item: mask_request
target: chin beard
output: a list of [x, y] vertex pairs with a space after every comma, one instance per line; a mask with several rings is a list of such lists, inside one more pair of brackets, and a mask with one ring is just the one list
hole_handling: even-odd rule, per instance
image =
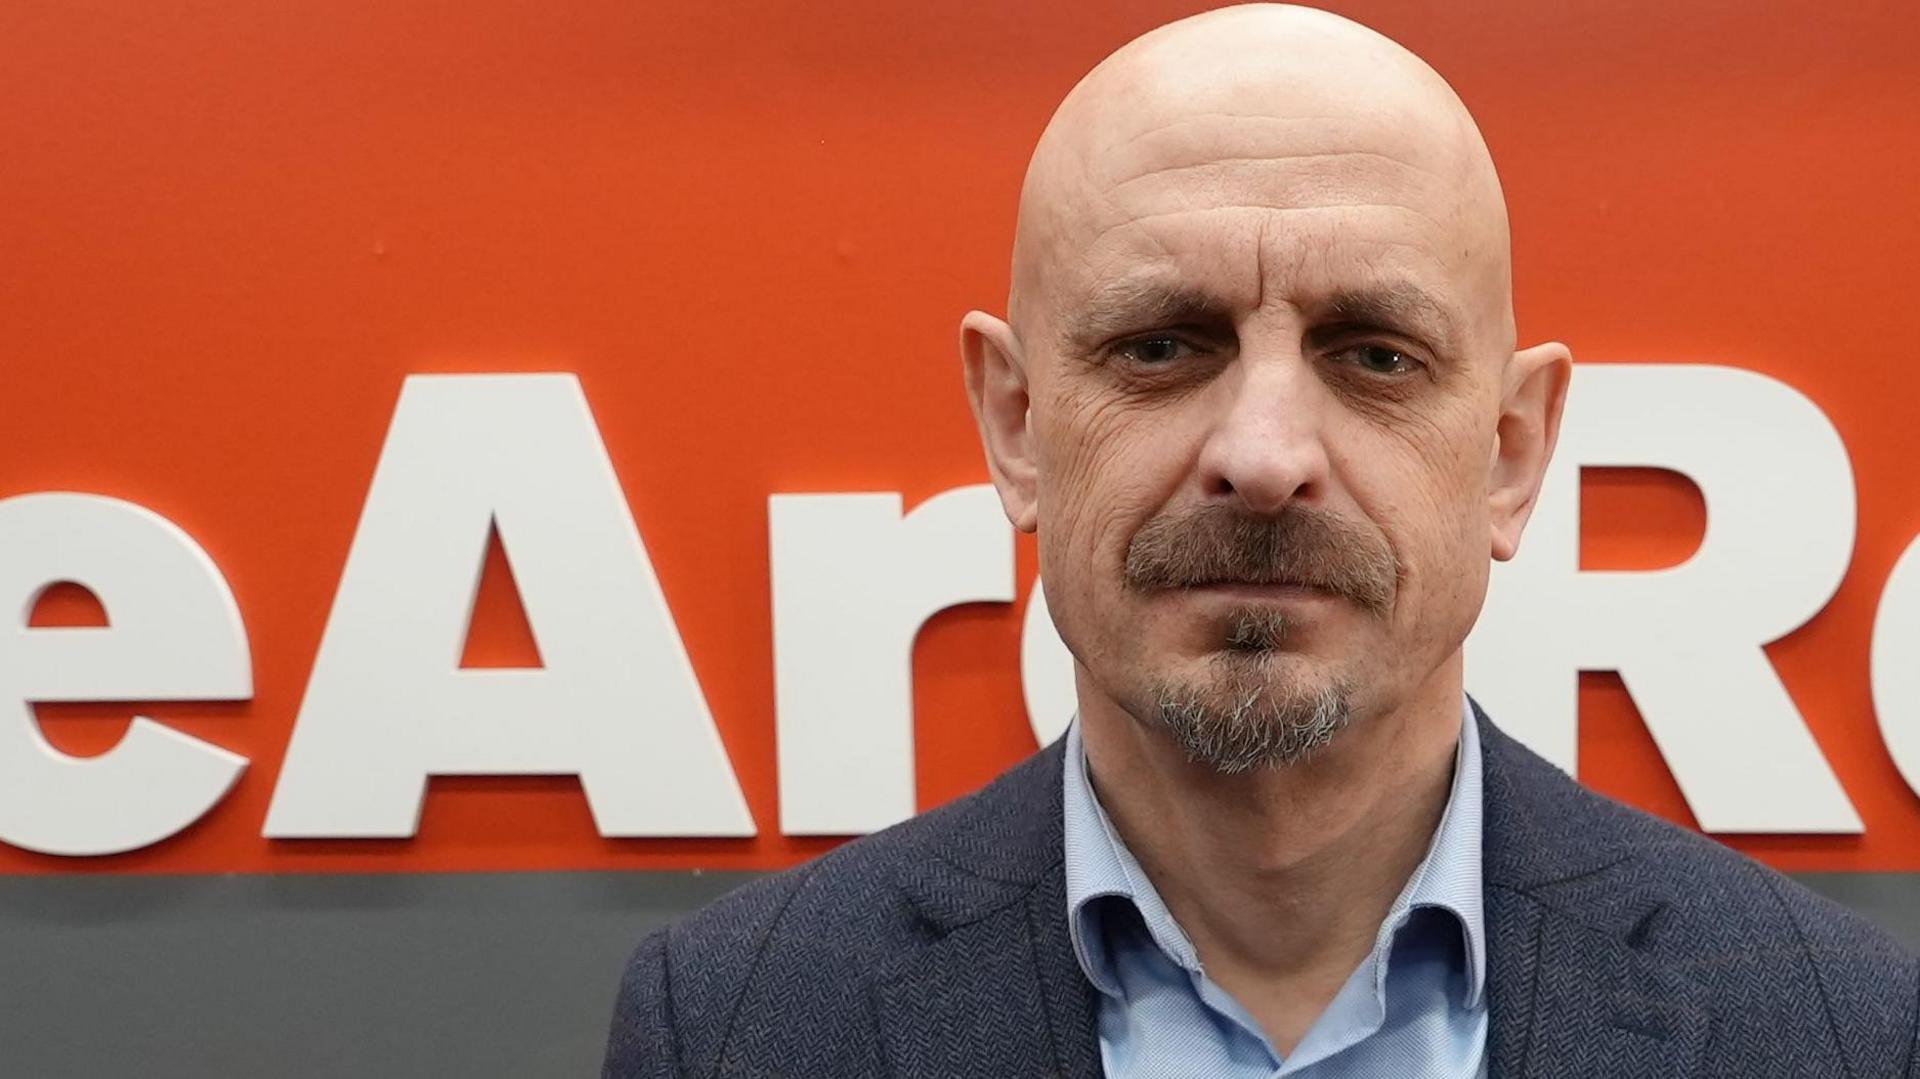
[[1154, 694], [1154, 716], [1190, 760], [1224, 775], [1242, 774], [1260, 768], [1278, 768], [1306, 761], [1346, 727], [1351, 715], [1351, 687], [1337, 680], [1309, 685], [1275, 672], [1276, 651], [1241, 647], [1214, 656], [1212, 677], [1197, 683], [1159, 685]]

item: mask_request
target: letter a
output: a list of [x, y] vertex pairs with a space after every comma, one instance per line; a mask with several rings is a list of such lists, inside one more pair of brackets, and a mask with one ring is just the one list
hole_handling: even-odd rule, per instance
[[[403, 390], [321, 644], [265, 826], [269, 837], [403, 837], [415, 834], [429, 775], [578, 774], [598, 829], [606, 836], [753, 835], [753, 823], [578, 381], [571, 375], [412, 376]], [[545, 666], [536, 670], [464, 670], [459, 665], [491, 526], [499, 532]]]

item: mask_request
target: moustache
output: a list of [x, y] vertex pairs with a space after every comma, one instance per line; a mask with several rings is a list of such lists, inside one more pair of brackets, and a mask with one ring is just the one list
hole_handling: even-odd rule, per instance
[[1272, 516], [1253, 515], [1224, 506], [1213, 506], [1183, 513], [1157, 515], [1140, 528], [1128, 545], [1123, 576], [1130, 587], [1147, 591], [1218, 584], [1291, 585], [1317, 588], [1345, 597], [1371, 613], [1385, 615], [1397, 591], [1400, 566], [1382, 534], [1324, 511], [1294, 505]]

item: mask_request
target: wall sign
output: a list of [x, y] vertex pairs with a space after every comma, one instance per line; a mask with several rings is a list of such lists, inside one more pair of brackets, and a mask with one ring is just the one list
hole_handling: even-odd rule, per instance
[[[600, 837], [752, 837], [756, 827], [578, 381], [566, 375], [417, 376], [400, 396], [261, 831], [273, 839], [390, 839], [415, 835], [429, 779], [437, 774], [577, 776]], [[1559, 454], [1520, 557], [1499, 570], [1473, 643], [1468, 686], [1540, 753], [1577, 772], [1579, 670], [1619, 671], [1700, 824], [1713, 832], [1860, 833], [1863, 823], [1762, 650], [1818, 614], [1844, 577], [1854, 538], [1853, 480], [1843, 441], [1816, 405], [1786, 385], [1734, 367], [1609, 365], [1577, 372]], [[139, 716], [119, 743], [96, 757], [68, 755], [42, 739], [29, 706], [49, 701], [240, 700], [251, 696], [250, 643], [222, 573], [193, 538], [147, 508], [99, 495], [43, 492], [0, 501], [0, 608], [30, 612], [46, 587], [74, 583], [98, 598], [110, 624], [91, 628], [14, 626], [0, 648], [15, 720], [0, 728], [0, 841], [47, 854], [78, 856], [134, 851], [183, 831], [221, 801], [248, 760]], [[904, 514], [899, 494], [775, 494], [769, 501], [780, 830], [789, 835], [856, 835], [898, 822], [915, 812], [911, 666], [920, 626], [946, 607], [1015, 599], [1014, 536], [987, 484], [944, 491]], [[1579, 569], [1579, 470], [1607, 466], [1667, 469], [1695, 483], [1708, 507], [1704, 539], [1683, 564], [1650, 572]], [[1887, 746], [1910, 783], [1920, 776], [1920, 538], [1887, 585], [1873, 639], [1873, 689]], [[460, 667], [490, 536], [499, 536], [543, 664], [516, 670]], [[1074, 706], [1070, 661], [1032, 587], [1022, 623], [1021, 676], [1036, 745], [1062, 733]], [[1779, 514], [1780, 491], [1801, 492], [1801, 514]]]
[[[530, 10], [479, 0], [458, 18], [404, 5], [272, 7], [216, 0], [193, 7], [42, 5], [8, 22], [0, 50], [0, 668], [0, 873], [180, 873], [780, 867], [981, 785], [1059, 728], [1072, 705], [1059, 645], [1034, 589], [1036, 554], [998, 515], [962, 397], [953, 331], [965, 309], [1003, 303], [1016, 195], [1033, 139], [1072, 82], [1118, 43], [1189, 10], [1153, 1], [1092, 8], [1034, 4], [640, 5], [601, 0]], [[1518, 562], [1501, 566], [1469, 653], [1469, 683], [1501, 724], [1593, 785], [1789, 869], [1920, 870], [1920, 486], [1914, 482], [1910, 283], [1920, 270], [1920, 93], [1910, 58], [1920, 7], [1885, 4], [1840, 20], [1812, 0], [1783, 0], [1752, 16], [1699, 5], [1544, 5], [1505, 0], [1476, 15], [1410, 0], [1356, 0], [1340, 10], [1404, 42], [1447, 75], [1487, 133], [1511, 208], [1520, 338], [1566, 340], [1581, 363], [1562, 450]]]

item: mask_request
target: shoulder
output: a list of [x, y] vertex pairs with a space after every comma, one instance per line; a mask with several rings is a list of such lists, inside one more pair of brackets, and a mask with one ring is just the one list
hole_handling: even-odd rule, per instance
[[1798, 952], [1826, 974], [1830, 983], [1855, 980], [1887, 987], [1900, 982], [1914, 986], [1916, 958], [1886, 932], [1857, 913], [1817, 893], [1780, 872], [1713, 839], [1581, 788], [1595, 831], [1609, 833], [1621, 855], [1620, 876], [1638, 885], [1633, 891], [1665, 896], [1670, 917], [1686, 922], [1690, 930], [1682, 939], [1704, 953], [1751, 949], [1757, 963], [1769, 955]]
[[1058, 745], [1032, 755], [980, 791], [875, 833], [853, 840], [800, 866], [751, 882], [687, 917], [669, 930], [670, 945], [709, 956], [762, 952], [786, 936], [884, 938], [888, 929], [902, 928], [918, 914], [942, 915], [938, 907], [994, 898], [1026, 887], [1059, 858]]
[[[931, 939], [941, 927], [998, 909], [1024, 896], [1039, 873], [1058, 858], [1058, 746], [1035, 754], [979, 792], [879, 832], [852, 841], [802, 865], [750, 882], [646, 939], [631, 957], [615, 1019], [617, 1038], [623, 1016], [660, 1013], [652, 997], [663, 996], [679, 1060], [714, 1060], [722, 1050], [751, 1052], [754, 1039], [775, 1041], [790, 1055], [795, 1031], [806, 1030], [808, 1044], [832, 1046], [837, 1053], [857, 1052], [865, 1034], [856, 1027], [868, 1011], [864, 995], [871, 974]], [[835, 1057], [819, 1066], [849, 1074], [862, 1069], [859, 1063]]]
[[1846, 1058], [1906, 1062], [1911, 1054], [1920, 1000], [1920, 960], [1867, 919], [1719, 842], [1593, 792], [1495, 730], [1489, 740], [1487, 831], [1488, 887], [1506, 888], [1543, 907], [1623, 940], [1634, 950], [1708, 987], [1725, 1008], [1718, 1022], [1729, 1035], [1743, 1030], [1759, 1039], [1782, 1037], [1788, 1027], [1832, 1037]]

